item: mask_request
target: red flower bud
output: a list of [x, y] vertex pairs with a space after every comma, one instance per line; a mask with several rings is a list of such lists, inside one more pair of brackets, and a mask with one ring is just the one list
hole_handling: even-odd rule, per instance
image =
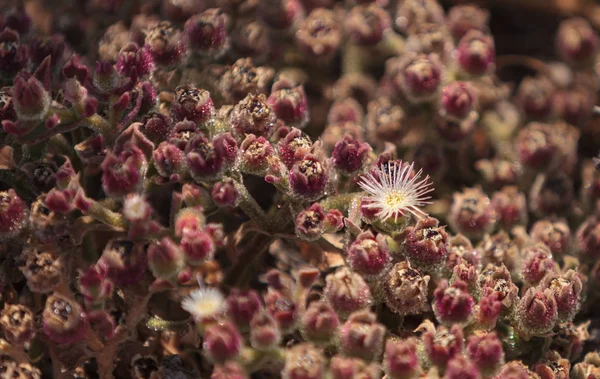
[[404, 238], [404, 253], [408, 260], [414, 265], [418, 267], [431, 268], [440, 265], [445, 259], [448, 253], [446, 246], [448, 237], [444, 227], [439, 227], [439, 222], [436, 218], [426, 217], [428, 218], [419, 219], [414, 227], [407, 227], [401, 234]]
[[322, 235], [324, 231], [324, 224], [325, 214], [322, 206], [318, 203], [314, 203], [312, 206], [300, 212], [296, 218], [295, 227], [297, 236], [302, 239], [309, 241], [313, 241], [319, 239]]
[[527, 118], [535, 120], [543, 120], [549, 117], [552, 111], [552, 102], [555, 91], [554, 85], [552, 83], [547, 77], [535, 77], [533, 78], [525, 78], [520, 85], [516, 97], [516, 102], [521, 108]]
[[256, 312], [250, 323], [250, 342], [253, 347], [258, 350], [270, 350], [277, 347], [281, 341], [281, 333], [275, 320], [268, 312]]
[[312, 345], [308, 343], [304, 343], [293, 346], [286, 354], [285, 362], [281, 374], [282, 379], [318, 379], [324, 377], [326, 370], [326, 359], [320, 351]]
[[208, 358], [215, 362], [224, 362], [228, 360], [236, 358], [239, 354], [243, 346], [243, 338], [235, 326], [229, 322], [211, 324], [207, 329], [204, 335], [203, 348]]
[[541, 287], [549, 289], [554, 295], [556, 302], [559, 322], [568, 322], [572, 320], [579, 310], [582, 302], [582, 292], [583, 286], [582, 279], [582, 275], [571, 269], [562, 275], [555, 272], [551, 272], [542, 280]]
[[269, 165], [269, 161], [274, 157], [274, 149], [270, 142], [263, 137], [257, 137], [253, 134], [248, 134], [241, 144], [240, 147], [241, 154], [240, 161], [240, 168], [242, 171], [257, 175], [261, 175], [265, 173]]
[[228, 29], [229, 17], [219, 9], [211, 8], [193, 16], [186, 21], [184, 29], [184, 34], [190, 49], [193, 53], [198, 53], [213, 56], [219, 56], [229, 47], [228, 38]]
[[154, 71], [154, 63], [151, 55], [134, 43], [129, 43], [119, 51], [116, 64], [117, 71], [124, 75], [130, 76], [134, 68], [137, 75], [142, 76], [146, 75], [153, 71]]
[[[227, 70], [222, 76], [221, 81], [221, 88], [230, 103], [234, 104], [240, 102], [249, 95], [263, 94], [267, 94], [275, 73], [272, 68], [260, 66], [260, 67], [255, 66], [251, 58], [240, 58], [231, 66]], [[244, 38], [252, 38], [259, 37], [255, 34], [262, 32], [253, 28], [249, 31], [251, 35]], [[237, 24], [243, 24], [241, 21]], [[264, 26], [259, 27], [264, 29]]]
[[505, 231], [501, 231], [493, 235], [486, 235], [478, 246], [478, 250], [484, 264], [485, 265], [490, 264], [497, 265], [504, 264], [508, 270], [512, 272], [517, 269], [518, 264], [521, 257], [519, 248], [516, 244]]
[[156, 278], [161, 279], [172, 279], [181, 271], [184, 265], [184, 255], [180, 248], [168, 237], [164, 237], [163, 239], [150, 245], [147, 252], [148, 258], [148, 266]]
[[383, 365], [386, 376], [392, 379], [408, 379], [417, 377], [421, 370], [417, 349], [417, 343], [416, 339], [412, 338], [411, 339], [403, 340], [388, 339], [385, 348], [385, 354], [383, 360]]
[[346, 260], [352, 269], [365, 277], [373, 279], [386, 271], [390, 265], [390, 256], [384, 235], [380, 234], [376, 237], [370, 232], [362, 232], [357, 238], [348, 248]]
[[42, 121], [48, 112], [50, 106], [51, 100], [49, 93], [46, 90], [41, 82], [33, 76], [26, 79], [24, 76], [18, 76], [15, 80], [13, 87], [13, 95], [14, 109], [19, 120], [24, 121]]
[[504, 364], [504, 353], [502, 343], [495, 332], [485, 334], [475, 334], [469, 337], [466, 349], [470, 359], [484, 374], [489, 375], [494, 373]]
[[219, 207], [225, 207], [232, 208], [236, 206], [239, 200], [239, 194], [234, 184], [233, 180], [229, 179], [225, 179], [214, 184], [211, 193], [212, 198], [214, 203]]
[[547, 246], [543, 244], [536, 244], [536, 245], [523, 249], [520, 254], [524, 259], [521, 269], [521, 274], [525, 282], [530, 285], [533, 286], [537, 285], [546, 275], [551, 274], [557, 271], [556, 263], [552, 258], [551, 252]]
[[182, 121], [185, 119], [195, 122], [197, 124], [202, 124], [208, 121], [214, 116], [215, 110], [212, 98], [207, 90], [202, 89], [191, 86], [180, 86], [175, 91], [176, 98], [171, 107], [171, 115], [175, 121]]
[[337, 52], [342, 42], [342, 34], [334, 15], [333, 11], [323, 8], [319, 8], [311, 11], [309, 15], [301, 23], [298, 30], [295, 35], [297, 45], [300, 51], [308, 57], [319, 60], [323, 60], [327, 61], [333, 58]]
[[143, 153], [136, 145], [129, 144], [126, 149], [118, 153], [108, 153], [101, 166], [103, 172], [102, 177], [102, 185], [106, 194], [113, 197], [120, 198], [131, 192], [136, 192], [143, 184], [144, 179], [147, 167], [147, 163]]
[[467, 286], [465, 282], [459, 280], [455, 281], [449, 286], [447, 281], [444, 280], [439, 283], [434, 293], [433, 310], [439, 322], [449, 326], [455, 324], [465, 324], [469, 322], [472, 316], [474, 305], [474, 298], [469, 294]]
[[443, 116], [449, 116], [458, 119], [465, 119], [476, 107], [476, 98], [473, 88], [466, 82], [454, 82], [442, 89], [441, 102], [442, 107], [440, 111]]
[[378, 43], [384, 38], [384, 33], [391, 28], [391, 18], [387, 11], [374, 2], [370, 4], [360, 5], [353, 7], [347, 15], [345, 19], [344, 27], [346, 32], [353, 42], [363, 45], [374, 45]]
[[295, 163], [299, 161], [306, 155], [313, 151], [313, 144], [309, 137], [298, 129], [294, 128], [277, 144], [279, 156], [288, 169], [291, 169]]
[[488, 28], [489, 11], [485, 10], [473, 5], [455, 5], [449, 10], [448, 17], [448, 26], [452, 35], [455, 40], [460, 40], [469, 30], [478, 30], [484, 33]]
[[181, 63], [184, 58], [186, 50], [182, 36], [180, 31], [175, 28], [169, 21], [161, 21], [152, 28], [146, 35], [144, 47], [146, 51], [157, 65], [169, 68]]
[[191, 175], [198, 181], [206, 180], [217, 177], [224, 170], [234, 163], [237, 149], [237, 143], [230, 133], [221, 134], [210, 141], [202, 134], [198, 133], [194, 138], [189, 141], [185, 149], [187, 162]]
[[444, 368], [451, 359], [461, 354], [463, 349], [463, 332], [461, 327], [457, 325], [453, 326], [450, 330], [444, 327], [438, 327], [437, 332], [432, 325], [431, 330], [427, 330], [423, 333], [422, 338], [427, 356], [433, 365]]
[[557, 304], [552, 290], [548, 289], [530, 288], [519, 302], [517, 310], [517, 320], [519, 323], [519, 329], [526, 335], [544, 335], [552, 330], [556, 324], [558, 319], [558, 315]]
[[477, 30], [471, 30], [461, 38], [456, 50], [456, 59], [460, 69], [469, 75], [477, 76], [486, 74], [494, 68], [495, 60], [495, 48], [493, 38]]
[[386, 328], [381, 324], [377, 323], [377, 318], [375, 314], [367, 310], [352, 313], [347, 321], [343, 324], [339, 333], [341, 351], [348, 356], [359, 357], [367, 361], [378, 360], [382, 352]]
[[346, 175], [351, 176], [364, 168], [369, 154], [372, 150], [369, 144], [360, 141], [355, 138], [348, 135], [345, 135], [343, 139], [336, 143], [332, 153], [332, 161], [335, 168]]
[[245, 98], [235, 105], [229, 116], [229, 121], [236, 132], [241, 136], [248, 134], [253, 134], [260, 136], [269, 137], [273, 131], [277, 117], [267, 100], [264, 94], [248, 94]]
[[329, 176], [328, 167], [316, 156], [312, 154], [308, 154], [301, 160], [295, 163], [290, 171], [289, 176], [290, 185], [294, 195], [305, 200], [316, 200], [323, 196], [327, 185], [329, 181]]
[[241, 291], [243, 290], [233, 289], [227, 298], [227, 311], [228, 317], [232, 319], [240, 328], [248, 328], [253, 317], [257, 313], [261, 307], [261, 303], [260, 298], [257, 292], [253, 290]]
[[27, 205], [16, 193], [13, 189], [8, 189], [10, 190], [0, 192], [0, 241], [11, 239], [17, 236], [26, 225], [28, 220], [29, 210]]
[[479, 379], [482, 377], [478, 369], [473, 362], [461, 356], [456, 356], [448, 362], [444, 379]]
[[496, 212], [499, 225], [505, 230], [510, 230], [517, 225], [526, 225], [528, 219], [526, 198], [524, 194], [518, 191], [518, 188], [513, 186], [502, 187], [502, 190], [494, 193], [491, 200], [492, 205]]
[[489, 198], [483, 192], [479, 187], [474, 188], [467, 188], [461, 193], [455, 193], [453, 196], [453, 202], [448, 217], [448, 222], [454, 231], [461, 233], [470, 238], [481, 238], [485, 233], [489, 232], [494, 228], [496, 221], [496, 215]]
[[184, 253], [185, 261], [191, 265], [198, 265], [213, 258], [216, 249], [213, 240], [209, 234], [202, 230], [189, 230], [183, 232], [183, 237], [181, 240], [180, 246]]
[[92, 305], [101, 304], [104, 300], [109, 298], [113, 288], [113, 286], [106, 276], [106, 272], [99, 266], [91, 266], [86, 270], [80, 272], [79, 279], [79, 288], [88, 306]]
[[325, 302], [319, 301], [315, 301], [310, 303], [310, 304], [302, 316], [300, 323], [300, 330], [304, 338], [309, 341], [316, 343], [330, 343], [336, 335], [339, 327], [339, 318], [332, 306]]
[[205, 224], [206, 220], [203, 211], [202, 207], [198, 206], [181, 209], [176, 215], [175, 218], [175, 235], [180, 237], [185, 235], [186, 230], [196, 231], [201, 229]]
[[98, 261], [98, 265], [104, 270], [109, 278], [116, 284], [120, 286], [124, 286], [134, 284], [141, 280], [147, 269], [147, 255], [145, 247], [142, 242], [135, 242], [125, 239], [118, 238], [108, 242], [104, 248], [102, 255]]
[[276, 321], [278, 325], [283, 332], [288, 332], [295, 328], [298, 315], [297, 307], [294, 301], [279, 291], [269, 288], [268, 292], [264, 297], [265, 304], [267, 310]]
[[347, 317], [351, 313], [358, 310], [368, 308], [373, 301], [370, 288], [361, 275], [351, 272], [348, 268], [344, 267], [333, 273], [326, 276], [326, 286], [324, 290], [324, 297], [332, 306], [339, 315], [343, 318]]
[[397, 94], [403, 95], [413, 103], [429, 102], [439, 90], [442, 82], [443, 72], [444, 68], [437, 54], [417, 54], [411, 52], [400, 58], [393, 58], [387, 61], [385, 75], [391, 81], [391, 85]]

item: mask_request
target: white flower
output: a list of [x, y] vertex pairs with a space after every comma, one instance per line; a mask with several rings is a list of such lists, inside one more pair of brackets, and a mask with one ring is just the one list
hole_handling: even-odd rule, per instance
[[216, 315], [222, 312], [225, 308], [225, 298], [219, 291], [213, 288], [199, 288], [190, 293], [190, 295], [182, 300], [181, 305], [184, 310], [188, 312], [197, 320]]
[[393, 216], [395, 221], [401, 216], [407, 213], [410, 213], [419, 219], [427, 214], [419, 208], [431, 203], [427, 194], [434, 190], [428, 176], [421, 180], [422, 170], [419, 170], [415, 175], [411, 177], [411, 173], [413, 172], [414, 162], [409, 165], [400, 161], [391, 161], [378, 166], [371, 172], [362, 177], [359, 186], [369, 194], [366, 198], [371, 202], [364, 207], [379, 209], [377, 216], [382, 218], [384, 221]]

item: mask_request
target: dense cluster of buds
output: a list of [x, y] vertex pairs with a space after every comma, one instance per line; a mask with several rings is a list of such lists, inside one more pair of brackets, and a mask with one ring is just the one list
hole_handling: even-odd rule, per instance
[[[435, 0], [372, 1], [294, 0], [158, 0], [154, 1], [90, 0], [75, 3], [37, 1], [0, 8], [0, 376], [15, 378], [159, 378], [416, 379], [600, 378], [595, 305], [600, 295], [600, 160], [597, 155], [600, 42], [594, 23], [582, 18], [562, 19], [553, 38], [556, 60], [504, 54], [506, 44], [493, 38], [488, 22], [494, 11], [463, 3], [446, 9]], [[523, 64], [528, 70], [509, 70]]]

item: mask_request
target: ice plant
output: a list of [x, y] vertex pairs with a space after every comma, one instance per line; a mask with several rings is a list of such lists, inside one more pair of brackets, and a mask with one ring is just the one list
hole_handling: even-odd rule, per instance
[[194, 319], [198, 321], [215, 316], [224, 311], [226, 306], [225, 297], [218, 290], [211, 288], [200, 288], [193, 291], [181, 301], [181, 305], [184, 310], [191, 314]]
[[423, 171], [419, 170], [415, 175], [413, 171], [415, 163], [408, 164], [398, 161], [391, 161], [380, 165], [362, 177], [359, 185], [367, 194], [366, 198], [370, 203], [364, 207], [371, 209], [377, 209], [376, 215], [385, 221], [393, 217], [395, 222], [401, 217], [411, 214], [419, 219], [427, 215], [421, 208], [429, 204], [431, 198], [428, 194], [434, 190], [428, 176], [421, 179]]

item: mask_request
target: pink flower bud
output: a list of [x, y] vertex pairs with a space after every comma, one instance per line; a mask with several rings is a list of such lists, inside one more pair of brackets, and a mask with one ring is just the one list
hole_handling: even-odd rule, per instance
[[203, 210], [201, 206], [195, 206], [182, 209], [176, 214], [175, 219], [175, 235], [179, 237], [183, 237], [187, 230], [194, 231], [199, 230], [205, 225], [206, 221], [205, 216]]
[[84, 299], [88, 305], [94, 305], [102, 302], [110, 297], [113, 287], [113, 286], [106, 276], [106, 272], [99, 266], [91, 266], [86, 270], [80, 272], [79, 279], [79, 287]]
[[187, 166], [184, 152], [175, 145], [165, 141], [160, 143], [152, 155], [153, 157], [155, 167], [160, 175], [167, 178], [176, 178], [180, 179], [184, 177], [187, 171]]
[[55, 188], [51, 190], [46, 194], [45, 199], [45, 205], [52, 211], [56, 213], [66, 214], [75, 208], [73, 206], [73, 201], [76, 193], [73, 188], [63, 190], [59, 190]]
[[[229, 102], [233, 104], [240, 102], [249, 95], [256, 94], [267, 94], [271, 85], [275, 72], [272, 68], [260, 66], [255, 66], [251, 58], [240, 58], [230, 66], [222, 76], [221, 81], [221, 88]], [[257, 34], [264, 32], [253, 28], [247, 31], [253, 35], [246, 37], [251, 39], [260, 38]], [[260, 28], [265, 28], [261, 24]], [[243, 24], [241, 21], [237, 24]], [[255, 25], [254, 23], [249, 25]]]
[[159, 279], [172, 279], [181, 271], [184, 265], [184, 257], [183, 253], [177, 244], [167, 237], [165, 237], [161, 240], [153, 243], [148, 247], [147, 256], [148, 254], [148, 265], [154, 276]]
[[297, 85], [291, 80], [284, 76], [280, 76], [278, 80], [273, 84], [272, 91], [267, 101], [277, 117], [287, 125], [301, 128], [305, 126], [309, 119], [309, 112], [306, 94], [302, 85]]
[[260, 298], [257, 292], [253, 290], [241, 291], [243, 290], [233, 289], [227, 298], [227, 311], [228, 317], [232, 319], [240, 328], [248, 328], [253, 317], [257, 313], [261, 307], [261, 303]]
[[186, 50], [182, 36], [180, 31], [175, 28], [169, 21], [161, 21], [149, 30], [145, 38], [144, 48], [156, 64], [167, 68], [172, 67], [182, 62], [185, 56]]
[[225, 238], [226, 236], [223, 228], [223, 224], [212, 223], [208, 223], [204, 228], [204, 230], [212, 239], [216, 247], [223, 247], [225, 244]]
[[352, 312], [369, 307], [373, 301], [370, 289], [368, 285], [364, 280], [362, 276], [356, 273], [351, 272], [348, 268], [344, 267], [333, 273], [326, 276], [326, 285], [324, 291], [324, 297], [332, 306], [339, 315], [343, 318], [347, 317]]
[[446, 368], [446, 372], [443, 379], [479, 379], [482, 377], [478, 369], [473, 362], [466, 358], [461, 356], [456, 356], [449, 361]]
[[373, 313], [367, 310], [363, 310], [351, 314], [347, 321], [342, 326], [339, 333], [341, 351], [348, 356], [358, 357], [368, 361], [379, 359], [383, 349], [383, 344], [386, 331], [386, 327], [377, 322], [377, 316]]
[[116, 67], [119, 73], [130, 76], [133, 70], [135, 70], [136, 74], [140, 76], [144, 76], [155, 70], [154, 69], [154, 62], [151, 55], [134, 43], [129, 43], [119, 51], [116, 63]]
[[211, 56], [218, 56], [224, 52], [228, 47], [228, 30], [229, 17], [219, 9], [215, 8], [211, 8], [193, 16], [186, 21], [184, 29], [184, 34], [190, 49], [193, 53], [205, 54]]
[[36, 330], [33, 312], [28, 307], [17, 304], [6, 304], [0, 315], [0, 325], [4, 333], [5, 338], [12, 344], [21, 345], [31, 340], [36, 335]]
[[312, 241], [320, 239], [324, 231], [324, 224], [325, 214], [322, 206], [318, 203], [314, 203], [312, 206], [300, 212], [296, 218], [295, 225], [296, 231], [296, 235], [303, 240]]
[[309, 341], [316, 343], [330, 343], [336, 335], [340, 324], [338, 316], [330, 304], [320, 301], [315, 301], [310, 303], [310, 304], [302, 316], [300, 323], [300, 330], [304, 338]]
[[476, 108], [476, 98], [473, 88], [466, 82], [454, 82], [442, 89], [441, 100], [441, 105], [442, 107], [440, 111], [444, 116], [449, 116], [458, 119], [464, 119]]
[[212, 238], [209, 234], [202, 230], [189, 230], [189, 229], [183, 232], [183, 237], [180, 243], [181, 248], [184, 254], [185, 261], [191, 265], [198, 265], [213, 258], [216, 248]]
[[326, 213], [324, 221], [324, 233], [333, 233], [337, 232], [341, 230], [345, 227], [344, 216], [339, 210], [335, 209], [331, 209]]
[[276, 321], [278, 325], [283, 332], [289, 332], [295, 328], [298, 315], [297, 306], [292, 299], [283, 294], [282, 292], [269, 288], [269, 290], [264, 297], [265, 304], [267, 310]]
[[332, 153], [332, 158], [333, 166], [338, 170], [348, 176], [351, 176], [364, 168], [369, 154], [372, 150], [369, 144], [362, 142], [351, 136], [345, 135], [343, 139], [336, 143]]
[[470, 238], [481, 238], [484, 234], [489, 232], [494, 228], [496, 221], [496, 215], [489, 198], [483, 192], [479, 187], [464, 189], [462, 193], [455, 193], [453, 196], [453, 202], [448, 217], [449, 224], [454, 231], [461, 233]]
[[[150, 112], [142, 118], [142, 125], [139, 129], [150, 139], [156, 143], [162, 142], [168, 138], [170, 133], [173, 128], [172, 122], [169, 116], [156, 112]], [[187, 141], [183, 142], [183, 148], [185, 148], [185, 144]], [[195, 128], [195, 124], [191, 127]]]
[[456, 50], [456, 60], [461, 70], [470, 75], [477, 76], [486, 74], [494, 69], [495, 59], [495, 48], [493, 38], [477, 30], [471, 30], [461, 38]]
[[42, 316], [43, 320], [43, 328], [44, 332], [51, 340], [60, 345], [76, 343], [83, 338], [85, 327], [85, 323], [81, 306], [77, 302], [62, 295], [56, 293], [48, 297]]
[[556, 44], [559, 55], [567, 62], [575, 66], [580, 66], [592, 63], [600, 45], [600, 42], [597, 34], [586, 19], [577, 17], [565, 20], [560, 25], [556, 37]]
[[233, 180], [229, 179], [225, 179], [214, 184], [211, 193], [212, 198], [214, 203], [219, 207], [223, 207], [232, 208], [236, 207], [239, 200], [239, 194], [234, 184]]
[[494, 264], [490, 263], [481, 271], [479, 278], [479, 284], [482, 291], [482, 296], [486, 297], [490, 297], [488, 304], [490, 307], [490, 311], [497, 307], [493, 304], [497, 301], [500, 301], [505, 314], [509, 314], [516, 303], [518, 299], [518, 288], [512, 283], [511, 274], [503, 264]]
[[449, 326], [455, 324], [465, 324], [469, 322], [472, 316], [474, 307], [474, 298], [469, 294], [467, 284], [459, 280], [455, 281], [449, 286], [447, 281], [444, 280], [439, 283], [434, 293], [433, 310], [439, 322]]
[[515, 147], [521, 164], [534, 169], [542, 169], [553, 165], [556, 160], [558, 150], [551, 126], [547, 124], [537, 123], [530, 123], [525, 128], [521, 129], [515, 141]]
[[519, 248], [516, 244], [505, 231], [501, 231], [493, 235], [486, 235], [478, 246], [478, 250], [484, 264], [484, 265], [491, 264], [495, 265], [504, 264], [508, 270], [512, 272], [517, 269], [521, 257]]
[[231, 322], [227, 322], [213, 324], [208, 327], [204, 335], [203, 348], [208, 358], [215, 362], [224, 362], [228, 360], [236, 358], [239, 354], [243, 346], [243, 338], [235, 326]]
[[116, 327], [116, 323], [112, 316], [105, 310], [94, 310], [89, 312], [85, 315], [85, 319], [90, 326], [96, 333], [98, 335], [105, 340], [107, 340], [113, 337], [115, 332]]
[[322, 197], [329, 182], [329, 175], [328, 168], [323, 161], [313, 154], [307, 154], [303, 159], [295, 163], [289, 174], [289, 182], [294, 195], [305, 200], [316, 200]]
[[391, 26], [391, 19], [387, 11], [375, 3], [365, 5], [360, 5], [353, 7], [347, 15], [344, 22], [345, 31], [354, 43], [365, 45], [374, 45], [378, 43], [384, 38], [384, 34]]
[[550, 80], [545, 77], [536, 77], [532, 78], [525, 78], [520, 85], [516, 97], [516, 102], [521, 108], [527, 118], [535, 120], [543, 120], [549, 117], [552, 111], [552, 102], [555, 91], [554, 86]]
[[27, 205], [16, 193], [13, 188], [8, 190], [0, 192], [0, 241], [11, 239], [17, 236], [26, 225], [28, 220], [29, 210]]
[[485, 9], [482, 9], [474, 5], [455, 5], [448, 11], [448, 26], [452, 35], [455, 40], [460, 40], [469, 30], [478, 30], [484, 33], [488, 28], [489, 11]]
[[313, 151], [313, 144], [309, 136], [300, 131], [299, 129], [294, 128], [277, 144], [279, 156], [288, 169], [291, 169], [295, 163], [299, 161], [306, 155]]
[[261, 351], [266, 350], [270, 350], [277, 347], [281, 341], [281, 333], [275, 320], [268, 312], [256, 312], [250, 323], [250, 342], [253, 348]]
[[13, 106], [19, 120], [24, 121], [42, 121], [48, 112], [51, 100], [49, 94], [45, 89], [40, 81], [33, 76], [26, 79], [24, 76], [18, 76], [15, 80], [13, 87]]
[[207, 90], [202, 89], [191, 86], [180, 86], [175, 91], [176, 98], [171, 107], [171, 115], [175, 121], [182, 121], [185, 119], [195, 122], [197, 124], [201, 124], [206, 122], [213, 117], [215, 110], [212, 98]]
[[348, 248], [346, 259], [349, 265], [353, 270], [367, 278], [374, 278], [385, 272], [389, 268], [390, 262], [390, 256], [384, 235], [380, 234], [376, 237], [370, 232], [362, 232], [357, 238]]
[[496, 189], [500, 189], [507, 185], [513, 185], [517, 183], [518, 175], [520, 171], [520, 166], [518, 163], [511, 160], [499, 159], [493, 159], [489, 160], [480, 160], [475, 163], [475, 168], [479, 171], [486, 183]]
[[295, 35], [296, 43], [300, 51], [308, 57], [314, 59], [328, 61], [334, 57], [340, 47], [342, 40], [342, 33], [332, 11], [324, 8], [319, 8], [311, 11], [309, 15], [301, 23], [298, 30]]
[[147, 255], [143, 242], [134, 242], [126, 239], [118, 238], [108, 242], [104, 248], [102, 255], [98, 261], [98, 265], [106, 272], [108, 277], [116, 284], [120, 286], [124, 286], [134, 284], [141, 280], [145, 273], [147, 268]]
[[136, 192], [143, 184], [147, 166], [147, 162], [142, 151], [134, 145], [129, 144], [126, 149], [118, 153], [108, 153], [101, 165], [102, 172], [102, 186], [106, 194], [113, 197], [120, 198], [131, 192]]
[[329, 374], [332, 379], [360, 378], [363, 379], [375, 379], [381, 377], [380, 368], [378, 364], [374, 363], [369, 364], [359, 358], [345, 357], [336, 355], [330, 359]]
[[549, 272], [547, 276], [542, 280], [541, 287], [549, 289], [554, 295], [556, 302], [559, 322], [568, 322], [572, 320], [579, 310], [582, 302], [582, 292], [583, 286], [582, 279], [582, 275], [571, 269], [562, 275], [555, 272]]
[[416, 269], [411, 267], [409, 263], [405, 261], [396, 264], [386, 275], [382, 284], [383, 293], [386, 305], [394, 312], [402, 315], [419, 314], [423, 312], [427, 309], [427, 304], [428, 284], [431, 276], [424, 275]]
[[536, 285], [547, 275], [557, 271], [556, 263], [552, 258], [551, 252], [547, 246], [543, 244], [536, 244], [536, 245], [523, 249], [520, 254], [524, 259], [521, 269], [521, 275], [526, 283], [532, 286]]
[[473, 246], [470, 240], [460, 233], [454, 236], [449, 238], [447, 247], [448, 253], [446, 264], [447, 269], [451, 271], [463, 261], [477, 269], [481, 268], [481, 257], [478, 251]]
[[505, 230], [510, 230], [517, 225], [526, 225], [528, 220], [526, 199], [524, 194], [518, 191], [518, 187], [513, 186], [502, 187], [502, 190], [494, 193], [491, 200], [492, 205], [496, 212], [499, 225]]
[[273, 131], [277, 117], [273, 109], [269, 104], [264, 94], [248, 94], [246, 97], [235, 105], [229, 116], [229, 122], [239, 136], [243, 136], [247, 134], [253, 134], [260, 136], [269, 137]]
[[324, 377], [326, 369], [326, 360], [320, 350], [308, 343], [304, 343], [296, 345], [287, 351], [285, 361], [281, 374], [282, 379], [318, 379]]
[[444, 327], [438, 327], [437, 331], [435, 330], [428, 330], [423, 333], [422, 338], [424, 344], [425, 352], [431, 363], [438, 367], [443, 368], [447, 365], [448, 361], [462, 353], [464, 341], [463, 340], [463, 332], [461, 326], [455, 325], [449, 330]]
[[487, 294], [481, 297], [475, 311], [475, 319], [477, 324], [481, 326], [483, 330], [493, 330], [496, 326], [496, 324], [500, 316], [503, 306], [500, 295], [496, 292], [486, 290]]
[[439, 222], [436, 218], [426, 217], [428, 218], [419, 219], [414, 227], [411, 226], [405, 229], [401, 234], [404, 239], [403, 247], [405, 256], [411, 263], [417, 267], [430, 268], [440, 265], [445, 259], [448, 253], [446, 246], [448, 236], [444, 227], [439, 227]]
[[391, 81], [391, 85], [397, 94], [403, 94], [411, 103], [420, 103], [430, 101], [439, 91], [442, 80], [444, 68], [437, 54], [417, 54], [411, 52], [402, 57], [397, 58], [393, 58], [387, 61], [385, 75]]
[[504, 353], [502, 343], [495, 332], [485, 334], [481, 333], [475, 334], [469, 337], [466, 349], [470, 359], [485, 375], [490, 375], [496, 372], [504, 363]]
[[383, 367], [387, 377], [391, 379], [409, 379], [417, 377], [421, 371], [417, 348], [417, 340], [413, 338], [403, 340], [391, 339], [386, 340], [385, 353], [383, 360]]
[[257, 137], [253, 134], [248, 134], [241, 144], [240, 147], [241, 154], [240, 161], [240, 168], [242, 171], [257, 175], [261, 175], [265, 173], [269, 165], [269, 161], [274, 157], [274, 149], [270, 142], [263, 137]]
[[517, 310], [517, 318], [520, 330], [527, 335], [544, 335], [552, 330], [556, 324], [558, 319], [558, 315], [557, 304], [552, 290], [548, 289], [530, 288], [519, 302]]
[[235, 159], [237, 148], [237, 143], [230, 133], [221, 134], [210, 141], [202, 134], [198, 133], [194, 138], [189, 141], [185, 149], [187, 162], [191, 174], [196, 180], [201, 181], [217, 177], [220, 173], [231, 165]]

